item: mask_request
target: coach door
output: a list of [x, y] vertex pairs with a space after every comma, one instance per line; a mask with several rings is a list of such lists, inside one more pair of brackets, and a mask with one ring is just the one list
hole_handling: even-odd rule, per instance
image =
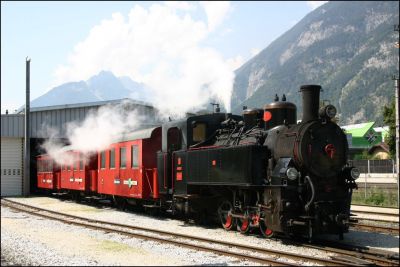
[[157, 155], [158, 177], [160, 193], [172, 193], [174, 182], [173, 184], [172, 167], [172, 158], [173, 152], [182, 149], [182, 137], [181, 130], [177, 127], [173, 127], [168, 129], [167, 134], [167, 151], [159, 152]]

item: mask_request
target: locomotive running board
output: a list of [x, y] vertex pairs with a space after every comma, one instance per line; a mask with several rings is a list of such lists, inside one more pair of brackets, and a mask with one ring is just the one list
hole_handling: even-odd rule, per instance
[[186, 195], [174, 195], [174, 198], [188, 199], [192, 199], [199, 198], [200, 196], [196, 194], [195, 195], [191, 195], [190, 194]]
[[158, 205], [142, 205], [143, 207], [148, 208], [162, 208]]

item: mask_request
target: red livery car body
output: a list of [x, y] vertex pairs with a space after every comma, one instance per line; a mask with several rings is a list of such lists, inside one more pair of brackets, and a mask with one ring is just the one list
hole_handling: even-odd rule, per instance
[[97, 175], [96, 171], [97, 165], [97, 154], [89, 158], [84, 157], [82, 153], [72, 149], [69, 147], [65, 147], [65, 152], [71, 160], [70, 159], [71, 164], [61, 164], [61, 188], [65, 189], [90, 192], [88, 191], [96, 191], [97, 187]]
[[37, 182], [38, 188], [47, 189], [60, 189], [60, 168], [49, 155], [45, 154], [46, 155], [41, 155], [37, 156]]
[[157, 165], [155, 154], [159, 150], [161, 150], [161, 127], [157, 127], [139, 131], [126, 135], [110, 145], [107, 149], [98, 153], [98, 186], [97, 193], [132, 198], [145, 199], [154, 198], [158, 198]]

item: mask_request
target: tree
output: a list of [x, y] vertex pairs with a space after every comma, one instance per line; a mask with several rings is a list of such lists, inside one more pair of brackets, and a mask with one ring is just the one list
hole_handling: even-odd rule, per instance
[[384, 107], [383, 111], [384, 123], [389, 126], [389, 133], [387, 137], [386, 139], [385, 137], [385, 143], [387, 143], [389, 147], [392, 158], [394, 158], [396, 151], [396, 134], [395, 129], [396, 131], [395, 118], [395, 99], [393, 99], [391, 103], [387, 106]]

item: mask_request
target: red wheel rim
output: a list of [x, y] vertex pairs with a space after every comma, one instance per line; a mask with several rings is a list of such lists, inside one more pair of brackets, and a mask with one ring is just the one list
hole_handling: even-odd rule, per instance
[[272, 230], [267, 228], [265, 232], [266, 235], [269, 236], [274, 232]]
[[261, 221], [260, 224], [259, 224], [262, 235], [267, 238], [270, 238], [274, 236], [274, 231], [267, 226], [264, 221]]
[[242, 232], [244, 232], [248, 229], [249, 223], [250, 222], [246, 219], [247, 220], [244, 220], [242, 225], [241, 228], [240, 228]]
[[231, 215], [232, 209], [232, 204], [228, 201], [224, 201], [220, 206], [218, 209], [218, 213], [221, 223], [222, 227], [227, 230], [230, 230], [236, 222], [235, 218]]
[[224, 228], [230, 228], [232, 224], [232, 216], [227, 216], [226, 221], [224, 225]]

